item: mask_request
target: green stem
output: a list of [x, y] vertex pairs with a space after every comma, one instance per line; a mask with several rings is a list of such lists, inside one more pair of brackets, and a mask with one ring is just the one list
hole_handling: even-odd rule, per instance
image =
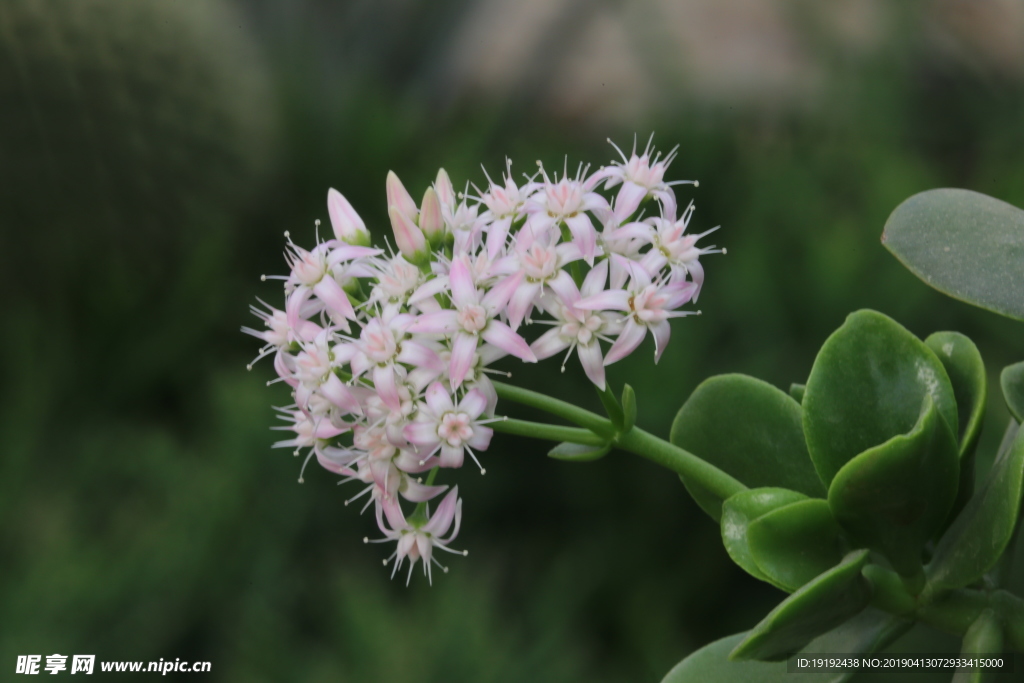
[[908, 592], [903, 580], [894, 572], [877, 565], [870, 565], [864, 569], [864, 575], [870, 582], [873, 590], [872, 605], [893, 614], [918, 620], [937, 629], [962, 637], [987, 608], [995, 611], [1004, 627], [1007, 645], [1017, 651], [1024, 651], [1024, 600], [1004, 590], [955, 589], [934, 598], [927, 591], [916, 597]]
[[[609, 441], [622, 449], [648, 459], [692, 480], [723, 500], [748, 487], [723, 471], [685, 450], [635, 427], [624, 433], [618, 432], [610, 420], [566, 402], [535, 392], [499, 382], [493, 382], [499, 397], [539, 409], [580, 425], [584, 430], [514, 421], [496, 422], [492, 426], [499, 431], [533, 437], [575, 442], [590, 445], [603, 445]], [[589, 440], [581, 440], [587, 429], [592, 433]], [[514, 425], [509, 429], [509, 422], [523, 426]]]
[[543, 394], [500, 382], [492, 382], [499, 398], [529, 406], [549, 413], [574, 423], [598, 435], [608, 438], [614, 435], [615, 429], [610, 420], [577, 406]]
[[586, 429], [511, 419], [506, 419], [493, 422], [488, 425], [496, 431], [516, 435], [561, 442], [565, 441], [584, 445], [601, 446], [608, 444], [608, 439], [601, 437]]
[[748, 489], [745, 485], [723, 471], [683, 449], [634, 426], [631, 430], [614, 438], [613, 443], [623, 449], [645, 458], [676, 472], [697, 483], [724, 501], [733, 495]]

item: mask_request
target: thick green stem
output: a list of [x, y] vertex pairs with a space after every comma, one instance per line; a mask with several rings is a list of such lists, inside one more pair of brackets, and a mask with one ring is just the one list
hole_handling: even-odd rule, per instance
[[[499, 397], [543, 410], [586, 428], [582, 430], [510, 420], [492, 423], [495, 430], [526, 436], [594, 445], [602, 445], [610, 441], [620, 448], [650, 460], [694, 481], [723, 500], [747, 488], [740, 482], [723, 471], [685, 450], [635, 427], [624, 433], [619, 433], [611, 421], [587, 410], [536, 392], [497, 382], [493, 382]], [[582, 440], [585, 435], [589, 436], [589, 440]]]
[[593, 446], [602, 446], [608, 444], [608, 439], [599, 436], [588, 430], [558, 425], [554, 425], [511, 419], [506, 419], [493, 422], [488, 425], [496, 431], [516, 435], [561, 442], [568, 442]]
[[614, 438], [613, 443], [623, 449], [645, 458], [687, 477], [723, 500], [747, 489], [745, 485], [723, 471], [683, 449], [653, 435], [637, 427], [632, 427], [629, 431]]
[[492, 382], [499, 398], [529, 406], [549, 413], [574, 423], [598, 435], [610, 438], [614, 434], [615, 429], [610, 420], [572, 404], [529, 390], [499, 382]]
[[1024, 600], [1004, 590], [992, 590], [956, 589], [939, 596], [933, 596], [927, 591], [916, 597], [908, 592], [903, 580], [894, 572], [877, 565], [870, 565], [863, 570], [873, 589], [872, 605], [893, 614], [918, 620], [937, 629], [962, 637], [986, 609], [993, 609], [1005, 629], [1005, 644], [1017, 651], [1024, 651]]

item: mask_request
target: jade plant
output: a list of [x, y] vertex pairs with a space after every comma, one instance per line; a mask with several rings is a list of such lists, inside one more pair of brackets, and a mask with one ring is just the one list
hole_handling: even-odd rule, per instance
[[[1024, 411], [1024, 363], [1005, 368], [1000, 380], [1012, 417], [988, 473], [975, 483], [975, 455], [985, 410], [986, 370], [975, 343], [958, 332], [939, 331], [922, 340], [887, 316], [871, 310], [855, 311], [823, 344], [807, 380], [784, 391], [747, 375], [722, 375], [705, 380], [681, 407], [667, 441], [636, 427], [637, 399], [628, 383], [613, 393], [603, 368], [634, 352], [650, 332], [657, 360], [666, 351], [672, 319], [690, 315], [706, 278], [701, 257], [725, 251], [695, 244], [712, 230], [692, 234], [693, 202], [680, 209], [674, 187], [692, 182], [664, 179], [675, 154], [660, 156], [649, 147], [594, 170], [549, 174], [544, 166], [516, 181], [509, 165], [503, 179], [457, 191], [443, 169], [418, 204], [393, 173], [386, 179], [386, 195], [394, 245], [369, 228], [341, 192], [327, 193], [333, 236], [308, 250], [288, 240], [283, 308], [254, 309], [267, 329], [244, 329], [262, 340], [294, 402], [280, 411], [290, 437], [277, 443], [362, 487], [347, 503], [364, 496], [383, 536], [363, 541], [396, 543], [385, 562], [394, 574], [408, 561], [407, 583], [418, 561], [430, 580], [440, 551], [465, 555], [453, 547], [462, 521], [462, 498], [437, 477], [471, 459], [484, 474], [484, 453], [496, 431], [557, 442], [550, 457], [586, 463], [618, 449], [649, 459], [676, 473], [699, 506], [721, 527], [723, 547], [741, 569], [789, 594], [758, 625], [692, 653], [668, 674], [666, 682], [777, 681], [795, 653], [872, 654], [886, 648], [918, 622], [962, 637], [964, 652], [979, 655], [1024, 650], [1024, 600], [1005, 590], [1024, 481], [1024, 436], [1017, 433]], [[893, 212], [882, 241], [910, 270], [943, 292], [1003, 315], [1024, 320], [1024, 211], [966, 190], [935, 190], [911, 197]], [[601, 415], [524, 387], [492, 380], [492, 363], [507, 355], [528, 363], [575, 351], [607, 414]], [[508, 402], [531, 407], [555, 418], [552, 423], [525, 422], [505, 415]], [[806, 680], [848, 680], [856, 670], [836, 671]], [[958, 673], [980, 679], [989, 670]]]

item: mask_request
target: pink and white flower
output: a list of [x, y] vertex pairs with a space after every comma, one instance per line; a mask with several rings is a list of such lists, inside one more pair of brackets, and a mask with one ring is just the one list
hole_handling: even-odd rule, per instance
[[472, 449], [486, 450], [493, 435], [493, 429], [482, 425], [479, 419], [487, 408], [487, 398], [481, 391], [474, 389], [467, 392], [457, 406], [441, 383], [435, 382], [426, 390], [425, 403], [421, 405], [415, 421], [405, 427], [404, 433], [407, 440], [415, 446], [425, 460], [440, 451], [440, 467], [462, 467], [465, 450], [480, 465]]
[[[606, 388], [605, 367], [632, 352], [651, 331], [658, 361], [670, 337], [670, 318], [693, 314], [679, 308], [697, 297], [705, 277], [700, 257], [720, 250], [695, 244], [707, 234], [688, 235], [692, 202], [677, 221], [674, 186], [686, 182], [665, 180], [676, 151], [663, 156], [648, 147], [590, 174], [582, 166], [572, 179], [565, 171], [551, 179], [544, 170], [517, 183], [509, 161], [499, 184], [487, 177], [488, 188], [458, 193], [443, 168], [418, 205], [395, 174], [389, 173], [384, 187], [396, 252], [371, 248], [371, 230], [342, 194], [330, 188], [326, 203], [334, 237], [305, 250], [286, 235], [288, 274], [263, 278], [284, 281], [284, 306], [253, 308], [263, 327], [242, 329], [263, 343], [256, 360], [271, 355], [278, 380], [288, 387], [293, 403], [279, 410], [289, 436], [274, 445], [308, 452], [299, 478], [314, 455], [323, 468], [361, 486], [346, 503], [365, 497], [364, 511], [372, 505], [385, 540], [397, 542], [394, 573], [408, 558], [411, 568], [420, 559], [429, 578], [436, 548], [446, 550], [459, 531], [461, 504], [456, 488], [447, 493], [432, 517], [427, 502], [448, 489], [433, 481], [441, 471], [464, 465], [466, 453], [480, 466], [478, 453], [489, 447], [499, 398], [487, 373], [509, 374], [489, 367], [507, 355], [529, 363], [565, 352], [561, 370], [574, 350], [587, 377], [602, 391]], [[651, 197], [661, 206], [661, 216], [644, 218], [639, 204]], [[534, 323], [551, 325], [542, 335], [528, 333]], [[401, 505], [416, 504], [408, 518]]]
[[[407, 557], [410, 562], [407, 586], [416, 562], [422, 559], [425, 575], [432, 584], [432, 565], [436, 564], [446, 573], [447, 569], [432, 556], [435, 548], [454, 554], [467, 555], [467, 551], [457, 551], [447, 547], [459, 534], [461, 522], [462, 501], [458, 496], [457, 485], [444, 498], [433, 515], [428, 520], [411, 522], [405, 516], [395, 498], [386, 499], [377, 509], [377, 520], [379, 528], [386, 537], [381, 541], [397, 541], [397, 548], [385, 562], [394, 562], [392, 579]], [[444, 538], [450, 528], [452, 532]], [[370, 542], [369, 538], [364, 538], [364, 542]]]

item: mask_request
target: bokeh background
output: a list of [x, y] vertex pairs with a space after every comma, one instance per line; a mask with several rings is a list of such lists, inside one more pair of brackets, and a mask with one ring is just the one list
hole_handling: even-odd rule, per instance
[[[417, 194], [443, 165], [458, 185], [500, 170], [507, 154], [523, 170], [535, 161], [604, 164], [613, 154], [606, 137], [628, 146], [634, 135], [680, 151], [670, 178], [697, 178], [695, 227], [724, 226], [715, 237], [730, 253], [707, 258], [701, 317], [676, 321], [669, 350], [655, 367], [650, 346], [609, 370], [614, 387], [630, 381], [638, 394], [640, 426], [666, 436], [674, 413], [701, 379], [722, 372], [747, 372], [785, 388], [806, 378], [820, 343], [853, 310], [869, 306], [894, 316], [921, 337], [943, 328], [975, 337], [990, 371], [990, 413], [983, 450], [997, 440], [1007, 415], [998, 394], [997, 370], [1024, 355], [1021, 326], [941, 296], [908, 274], [878, 243], [887, 214], [908, 195], [935, 186], [964, 186], [1024, 206], [1024, 5], [1014, 0], [522, 0], [134, 0], [4, 0], [0, 5], [0, 669], [11, 673], [16, 654], [95, 653], [102, 660], [208, 659], [216, 681], [655, 681], [696, 646], [751, 626], [783, 595], [734, 568], [721, 547], [717, 527], [698, 510], [673, 475], [619, 452], [588, 466], [551, 461], [542, 443], [502, 436], [486, 454], [486, 478], [468, 468], [456, 476], [466, 502], [461, 546], [472, 550], [435, 581], [389, 582], [381, 548], [360, 543], [376, 525], [347, 507], [335, 477], [319, 469], [297, 484], [299, 462], [271, 445], [272, 405], [288, 401], [267, 363], [245, 372], [258, 344], [239, 332], [255, 296], [280, 302], [281, 292], [259, 275], [284, 272], [282, 231], [309, 245], [330, 185], [343, 191], [380, 237], [387, 228], [383, 179], [390, 168]], [[516, 381], [597, 409], [597, 399], [575, 362], [560, 376], [552, 362], [516, 370]]]

